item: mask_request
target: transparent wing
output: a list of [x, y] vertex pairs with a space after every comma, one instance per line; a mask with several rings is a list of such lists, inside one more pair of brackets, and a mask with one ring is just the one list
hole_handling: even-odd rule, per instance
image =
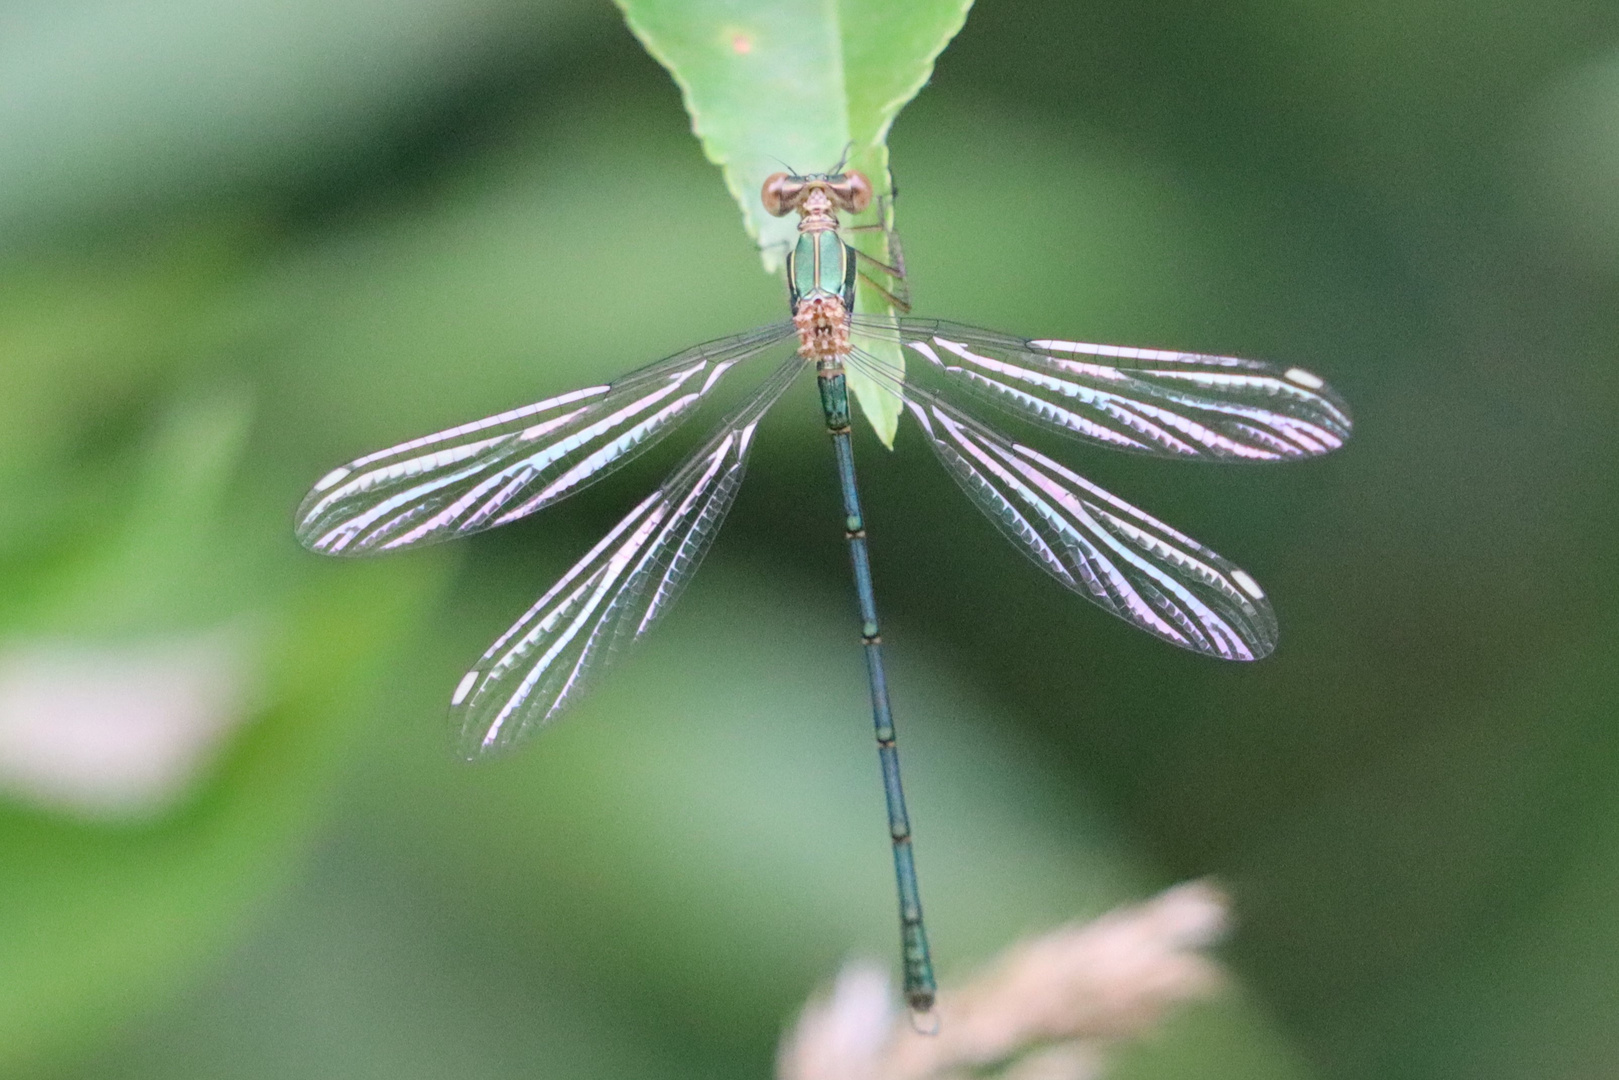
[[672, 603], [708, 549], [740, 485], [756, 424], [805, 364], [795, 355], [783, 364], [748, 401], [724, 421], [710, 439], [560, 579], [464, 676], [452, 697], [451, 720], [459, 732], [461, 750], [470, 758], [508, 747], [542, 725], [569, 704], [624, 646], [640, 638]]
[[[907, 409], [922, 427], [937, 457], [971, 499], [1017, 547], [1060, 583], [1114, 614], [1177, 646], [1229, 660], [1257, 660], [1273, 651], [1278, 631], [1274, 613], [1256, 580], [1223, 557], [1109, 493], [1046, 456], [1012, 440], [909, 381], [901, 389]], [[856, 353], [851, 362], [863, 368], [869, 365]]]
[[793, 326], [785, 322], [695, 347], [631, 373], [610, 384], [589, 387], [373, 453], [331, 472], [314, 486], [296, 513], [296, 535], [308, 548], [327, 554], [355, 555], [398, 549], [474, 533], [524, 517], [588, 485], [654, 444], [688, 416], [732, 368], [789, 336]]
[[[1341, 447], [1353, 426], [1346, 403], [1318, 376], [1302, 368], [1285, 368], [1241, 358], [1050, 340], [1028, 340], [951, 323], [907, 318], [898, 320], [900, 340], [951, 388], [966, 390], [1017, 415], [1070, 436], [1117, 449], [1174, 458], [1267, 461], [1317, 456]], [[895, 328], [857, 317], [854, 338], [894, 337]]]

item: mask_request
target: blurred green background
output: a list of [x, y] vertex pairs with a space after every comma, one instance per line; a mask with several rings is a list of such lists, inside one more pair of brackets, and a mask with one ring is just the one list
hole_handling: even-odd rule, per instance
[[[364, 563], [316, 559], [291, 540], [290, 512], [313, 479], [360, 452], [576, 386], [783, 315], [782, 285], [762, 274], [717, 171], [703, 161], [674, 87], [604, 2], [487, 0], [11, 0], [0, 16], [0, 643], [120, 646], [230, 629], [254, 682], [250, 717], [170, 805], [107, 821], [12, 790], [0, 807], [0, 1075], [76, 1080], [173, 1077], [766, 1077], [779, 1030], [847, 955], [892, 955], [893, 899], [830, 457], [807, 382], [770, 417], [733, 516], [678, 612], [587, 703], [517, 756], [476, 769], [452, 761], [441, 724], [446, 697], [466, 665], [675, 460], [670, 445], [540, 518], [435, 551]], [[1233, 558], [1268, 586], [1284, 628], [1277, 655], [1254, 667], [1222, 665], [1168, 648], [1054, 587], [969, 508], [912, 431], [890, 456], [864, 431], [858, 442], [935, 949], [947, 980], [1021, 935], [1197, 875], [1216, 874], [1234, 893], [1241, 926], [1224, 952], [1240, 987], [1122, 1058], [1118, 1076], [1473, 1078], [1619, 1076], [1619, 692], [1614, 411], [1619, 394], [1619, 7], [1599, 0], [1343, 3], [982, 0], [891, 138], [917, 312], [1016, 332], [1261, 355], [1322, 371], [1356, 408], [1356, 439], [1342, 455], [1293, 469], [1196, 468], [1067, 450], [1086, 474]]]

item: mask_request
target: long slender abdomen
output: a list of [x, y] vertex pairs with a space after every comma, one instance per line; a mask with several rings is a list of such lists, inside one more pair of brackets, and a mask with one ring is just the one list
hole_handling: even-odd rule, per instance
[[846, 378], [842, 365], [843, 352], [817, 360], [817, 373], [824, 415], [833, 442], [845, 515], [844, 530], [849, 549], [861, 626], [861, 640], [866, 656], [875, 735], [886, 804], [899, 907], [904, 994], [919, 1030], [935, 1030], [926, 1020], [934, 1006], [935, 985], [914, 860], [911, 830], [901, 779], [896, 736], [883, 661], [881, 631], [875, 599], [865, 525], [858, 492], [849, 423], [850, 415]]

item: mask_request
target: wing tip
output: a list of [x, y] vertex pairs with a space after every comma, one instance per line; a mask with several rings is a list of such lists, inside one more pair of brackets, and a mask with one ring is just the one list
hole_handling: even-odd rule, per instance
[[550, 714], [535, 715], [530, 708], [510, 708], [510, 700], [490, 695], [489, 671], [480, 664], [467, 671], [453, 690], [447, 712], [447, 716], [452, 753], [466, 763], [478, 763], [501, 758], [548, 722]]
[[482, 722], [468, 705], [451, 704], [448, 714], [453, 754], [464, 761], [470, 763], [492, 760], [503, 755], [516, 740]]
[[1277, 645], [1277, 634], [1273, 626], [1268, 636], [1261, 640], [1247, 641], [1250, 651], [1249, 655], [1232, 657], [1233, 660], [1246, 663], [1256, 662], [1267, 658], [1275, 652]]
[[335, 542], [329, 532], [324, 532], [313, 523], [300, 519], [294, 527], [294, 535], [301, 546], [310, 552], [324, 556], [346, 558], [374, 554], [375, 550], [369, 547], [345, 546], [334, 546]]

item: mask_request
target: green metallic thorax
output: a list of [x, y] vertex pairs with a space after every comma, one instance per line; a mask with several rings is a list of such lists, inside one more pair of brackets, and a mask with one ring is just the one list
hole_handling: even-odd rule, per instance
[[836, 296], [842, 300], [846, 311], [853, 311], [856, 276], [856, 258], [854, 252], [838, 236], [834, 228], [803, 230], [787, 261], [790, 307], [796, 314], [801, 301], [819, 296]]

